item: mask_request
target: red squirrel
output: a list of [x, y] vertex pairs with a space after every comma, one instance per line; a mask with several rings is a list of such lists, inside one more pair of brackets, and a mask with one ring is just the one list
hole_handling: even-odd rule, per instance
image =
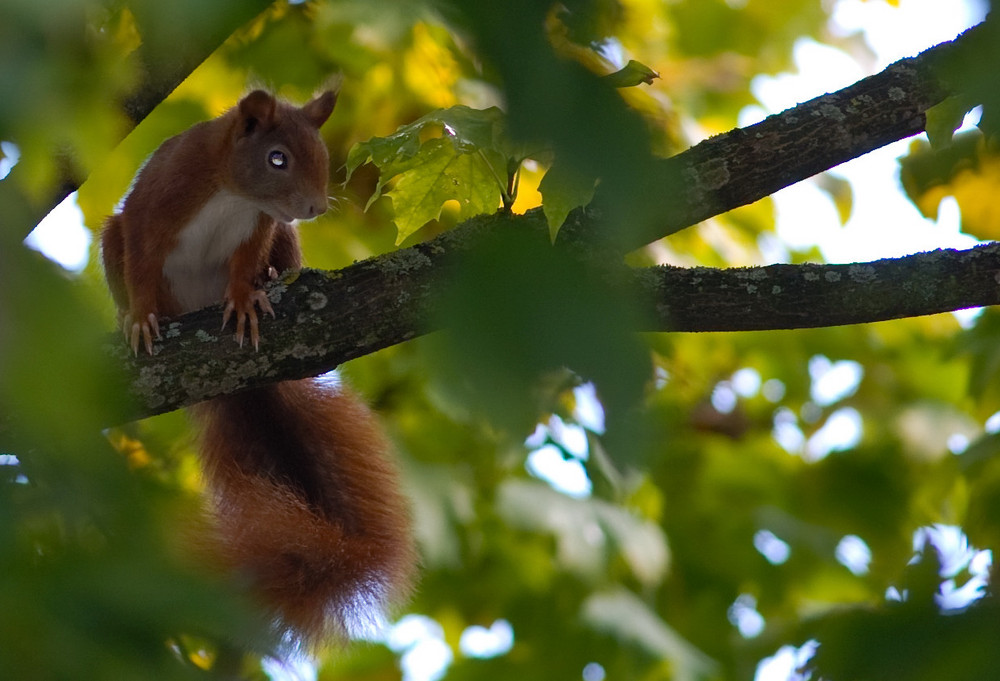
[[[277, 630], [313, 642], [367, 630], [381, 619], [386, 606], [407, 595], [416, 568], [407, 510], [385, 440], [373, 414], [348, 389], [323, 379], [303, 379], [213, 399], [193, 409], [202, 426], [200, 450], [218, 540], [213, 552], [225, 567], [245, 577], [272, 614]], [[223, 329], [235, 315], [236, 340], [242, 345], [247, 330], [254, 348], [260, 343], [258, 312], [274, 314], [261, 284], [282, 270], [301, 267], [301, 250], [291, 220], [312, 218], [326, 211], [329, 159], [318, 130], [335, 108], [336, 94], [329, 90], [299, 108], [258, 89], [242, 98], [235, 107], [164, 142], [141, 169], [119, 213], [108, 218], [101, 235], [103, 267], [133, 352], [141, 345], [151, 355], [163, 319], [224, 301]]]

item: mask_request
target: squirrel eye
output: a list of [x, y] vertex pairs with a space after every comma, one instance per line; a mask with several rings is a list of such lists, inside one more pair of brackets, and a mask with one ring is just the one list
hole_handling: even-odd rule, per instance
[[273, 167], [279, 169], [286, 169], [288, 166], [288, 161], [285, 153], [279, 150], [271, 150], [268, 155], [268, 163]]

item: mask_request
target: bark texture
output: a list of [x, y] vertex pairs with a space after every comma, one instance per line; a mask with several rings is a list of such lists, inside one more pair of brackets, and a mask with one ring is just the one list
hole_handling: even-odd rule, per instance
[[[892, 260], [842, 265], [781, 265], [723, 270], [662, 267], [621, 272], [620, 251], [632, 249], [717, 214], [750, 203], [791, 184], [888, 143], [923, 131], [926, 110], [962, 87], [946, 81], [943, 66], [961, 59], [963, 49], [983, 36], [982, 24], [949, 43], [941, 44], [840, 91], [824, 95], [751, 126], [711, 138], [674, 157], [659, 162], [651, 180], [649, 199], [658, 205], [648, 221], [611, 246], [599, 209], [576, 210], [560, 233], [558, 243], [590, 261], [607, 263], [607, 283], [648, 311], [649, 331], [730, 331], [804, 328], [879, 321], [1000, 303], [1000, 246], [990, 245], [966, 251], [939, 251]], [[110, 351], [121, 356], [141, 415], [159, 413], [206, 399], [277, 381], [320, 374], [344, 362], [435, 330], [435, 303], [446, 293], [453, 264], [497, 230], [521, 229], [548, 238], [540, 210], [521, 216], [500, 214], [475, 218], [431, 241], [360, 262], [337, 272], [305, 271], [285, 274], [269, 291], [278, 318], [264, 320], [260, 352], [233, 344], [230, 332], [220, 333], [221, 306], [193, 313], [163, 325], [166, 342], [157, 344], [155, 357], [132, 357], [116, 337]]]

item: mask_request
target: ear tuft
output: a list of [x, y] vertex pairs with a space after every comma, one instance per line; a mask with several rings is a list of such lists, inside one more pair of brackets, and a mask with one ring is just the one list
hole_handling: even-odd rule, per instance
[[255, 90], [239, 101], [238, 108], [244, 123], [243, 128], [245, 134], [250, 134], [261, 125], [271, 125], [275, 120], [276, 100], [271, 94], [263, 90]]
[[327, 90], [302, 107], [302, 112], [314, 127], [318, 128], [322, 126], [332, 113], [337, 100], [337, 92], [331, 90]]

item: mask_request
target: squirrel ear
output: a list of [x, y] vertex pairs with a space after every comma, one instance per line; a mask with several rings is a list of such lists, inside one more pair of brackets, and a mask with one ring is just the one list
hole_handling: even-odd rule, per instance
[[314, 127], [319, 128], [328, 119], [332, 112], [336, 103], [338, 95], [334, 90], [327, 90], [302, 107], [302, 112]]
[[262, 90], [255, 90], [241, 99], [238, 105], [239, 111], [244, 122], [244, 134], [250, 134], [261, 124], [268, 124], [273, 122], [275, 116], [276, 100], [270, 93]]

